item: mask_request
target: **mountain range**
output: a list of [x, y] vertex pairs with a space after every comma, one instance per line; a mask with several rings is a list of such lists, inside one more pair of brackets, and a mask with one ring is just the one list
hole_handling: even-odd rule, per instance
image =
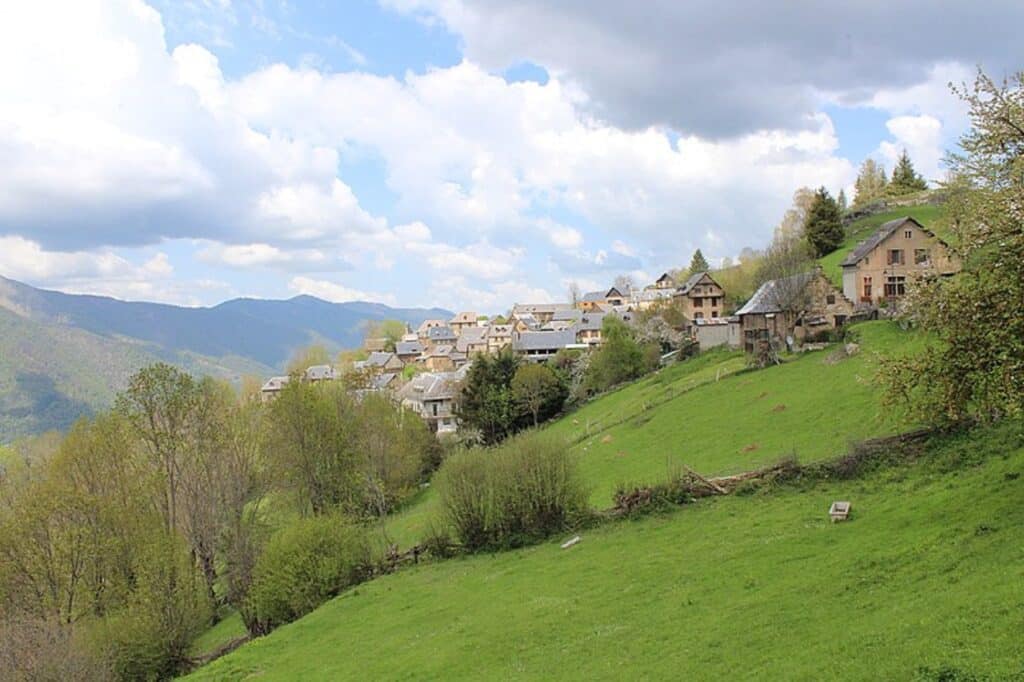
[[368, 323], [393, 318], [414, 326], [429, 318], [451, 318], [452, 312], [443, 309], [393, 308], [382, 304], [362, 302], [334, 303], [304, 295], [285, 300], [233, 299], [212, 307], [187, 307], [145, 302], [130, 302], [99, 296], [70, 294], [40, 289], [0, 276], [0, 442], [51, 429], [66, 429], [74, 420], [108, 406], [133, 372], [151, 362], [168, 361], [196, 374], [206, 374], [235, 381], [248, 373], [262, 376], [281, 371], [294, 350], [316, 342], [332, 351], [360, 346]]

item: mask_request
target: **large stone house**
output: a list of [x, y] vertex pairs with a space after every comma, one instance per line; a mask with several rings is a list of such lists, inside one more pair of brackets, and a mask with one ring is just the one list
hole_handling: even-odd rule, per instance
[[632, 291], [628, 288], [619, 288], [614, 286], [606, 290], [586, 293], [578, 303], [578, 307], [582, 310], [586, 312], [597, 310], [605, 310], [610, 307], [615, 308], [627, 306], [631, 301], [631, 297]]
[[754, 352], [762, 340], [782, 345], [790, 338], [799, 341], [811, 334], [843, 326], [854, 313], [854, 305], [823, 274], [819, 265], [813, 271], [775, 280], [766, 281], [736, 314], [739, 318], [741, 337], [744, 349], [748, 352]]
[[426, 319], [418, 327], [416, 331], [417, 336], [423, 343], [427, 342], [429, 335], [429, 331], [434, 328], [441, 327], [447, 327], [447, 322], [440, 319]]
[[699, 272], [690, 276], [675, 292], [675, 298], [680, 304], [683, 315], [689, 320], [706, 319], [715, 319], [725, 316], [724, 289], [711, 276], [708, 272]]
[[473, 326], [463, 328], [456, 342], [455, 346], [457, 351], [466, 355], [466, 357], [471, 358], [477, 355], [487, 353], [488, 349], [487, 335], [488, 327], [483, 327]]
[[486, 334], [487, 352], [493, 354], [497, 353], [512, 343], [513, 325], [507, 324], [491, 324], [486, 329]]
[[359, 370], [366, 370], [379, 373], [400, 372], [404, 367], [404, 363], [397, 354], [384, 351], [377, 351], [369, 354], [366, 360], [354, 363], [354, 367]]
[[602, 336], [603, 322], [607, 314], [603, 312], [588, 312], [583, 314], [574, 327], [576, 334], [576, 341], [580, 344], [585, 344], [589, 347], [600, 345], [603, 340]]
[[454, 409], [460, 383], [465, 378], [465, 370], [456, 372], [426, 373], [415, 376], [398, 390], [396, 395], [401, 404], [419, 415], [426, 423], [431, 431], [437, 434], [453, 433], [457, 431], [458, 425]]
[[542, 362], [551, 358], [560, 350], [564, 348], [586, 348], [576, 343], [576, 333], [574, 329], [569, 329], [562, 331], [534, 331], [518, 332], [513, 335], [512, 345], [513, 351], [527, 361], [532, 362]]
[[866, 240], [860, 243], [841, 263], [844, 295], [853, 302], [875, 305], [883, 303], [894, 306], [905, 295], [908, 282], [925, 273], [933, 272], [942, 275], [951, 275], [960, 270], [959, 262], [950, 252], [947, 244], [916, 220], [909, 216], [886, 222]]
[[404, 340], [396, 343], [396, 349], [395, 353], [400, 360], [405, 364], [409, 364], [415, 362], [423, 353], [425, 349], [423, 344], [419, 340], [409, 341]]
[[426, 349], [430, 349], [438, 345], [454, 345], [458, 337], [451, 328], [445, 324], [441, 326], [433, 326], [426, 330], [426, 336], [422, 341]]
[[451, 319], [448, 325], [457, 336], [461, 335], [462, 331], [468, 328], [473, 328], [477, 327], [478, 314], [474, 312], [460, 312]]

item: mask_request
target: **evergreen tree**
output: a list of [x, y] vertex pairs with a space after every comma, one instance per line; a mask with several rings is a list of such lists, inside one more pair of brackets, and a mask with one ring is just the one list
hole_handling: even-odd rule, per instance
[[884, 196], [887, 184], [885, 169], [873, 159], [867, 158], [862, 164], [855, 182], [855, 188], [854, 207], [861, 207]]
[[520, 365], [519, 358], [508, 347], [495, 356], [481, 355], [474, 360], [464, 381], [457, 405], [457, 414], [462, 423], [472, 428], [478, 429], [485, 444], [494, 444], [515, 432], [522, 424], [523, 412], [517, 404], [512, 388], [512, 382]]
[[689, 268], [689, 274], [691, 275], [707, 271], [710, 267], [706, 259], [703, 255], [700, 249], [697, 249], [693, 255]]
[[844, 236], [839, 207], [836, 201], [825, 188], [821, 187], [816, 191], [814, 201], [809, 211], [804, 228], [805, 236], [814, 256], [821, 257], [836, 250], [842, 243]]
[[904, 149], [901, 154], [893, 171], [892, 178], [888, 188], [890, 194], [897, 195], [901, 195], [921, 191], [927, 188], [927, 183], [922, 176], [917, 173], [905, 149]]

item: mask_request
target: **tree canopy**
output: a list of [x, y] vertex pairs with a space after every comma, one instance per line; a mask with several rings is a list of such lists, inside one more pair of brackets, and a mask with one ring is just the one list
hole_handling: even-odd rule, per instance
[[1020, 314], [1024, 291], [1024, 131], [1024, 71], [1002, 86], [980, 72], [972, 88], [954, 90], [969, 106], [972, 128], [960, 139], [960, 151], [949, 156], [948, 163], [956, 178], [950, 185], [950, 210], [956, 235], [954, 250], [963, 262], [963, 271], [953, 279], [929, 278], [910, 289], [908, 313], [938, 340], [919, 355], [889, 360], [882, 373], [892, 401], [908, 406], [916, 416], [928, 422], [990, 421], [1024, 413], [1024, 315]]
[[689, 271], [690, 275], [709, 270], [710, 268], [709, 264], [699, 248], [693, 254], [689, 267]]
[[815, 193], [813, 202], [808, 212], [804, 226], [804, 234], [814, 256], [821, 257], [835, 250], [842, 244], [844, 237], [840, 208], [836, 201], [824, 187], [820, 187]]
[[888, 187], [888, 192], [895, 196], [921, 191], [927, 188], [927, 182], [915, 169], [905, 148], [901, 154], [893, 170], [892, 177]]
[[853, 205], [856, 209], [885, 196], [888, 183], [884, 167], [872, 158], [867, 158], [863, 162], [859, 170], [855, 183], [855, 193]]

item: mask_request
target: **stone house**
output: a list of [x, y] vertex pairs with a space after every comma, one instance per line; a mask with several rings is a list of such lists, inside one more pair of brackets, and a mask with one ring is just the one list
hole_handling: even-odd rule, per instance
[[905, 294], [909, 282], [927, 272], [946, 276], [954, 274], [960, 270], [960, 263], [951, 253], [947, 244], [916, 220], [908, 216], [884, 223], [866, 240], [860, 243], [841, 263], [842, 271], [843, 293], [850, 301], [876, 306], [884, 303], [895, 306]]
[[417, 339], [412, 341], [401, 341], [396, 344], [396, 349], [395, 353], [400, 360], [405, 364], [416, 362], [425, 350], [423, 344]]
[[445, 324], [441, 326], [433, 326], [426, 330], [426, 336], [422, 341], [424, 346], [428, 350], [438, 345], [454, 345], [458, 337], [451, 328]]
[[426, 373], [415, 376], [397, 391], [396, 396], [402, 406], [412, 411], [421, 417], [432, 432], [438, 435], [457, 432], [458, 424], [455, 414], [455, 404], [460, 384], [465, 376], [465, 370], [454, 372]]
[[463, 328], [456, 342], [455, 347], [457, 351], [463, 354], [468, 358], [488, 352], [487, 332], [489, 328], [485, 327], [472, 326]]
[[675, 292], [675, 300], [680, 303], [683, 315], [689, 320], [708, 319], [716, 319], [725, 316], [724, 290], [707, 271], [692, 274]]
[[493, 354], [500, 352], [504, 348], [512, 344], [513, 326], [509, 324], [491, 324], [486, 330], [485, 338], [487, 346], [487, 352]]
[[589, 312], [583, 314], [574, 327], [576, 335], [576, 342], [580, 344], [586, 344], [587, 347], [593, 347], [601, 344], [603, 339], [602, 334], [603, 322], [607, 314], [603, 312]]
[[739, 318], [740, 330], [743, 346], [747, 352], [755, 352], [760, 341], [769, 341], [781, 345], [791, 338], [799, 342], [809, 335], [843, 326], [854, 313], [854, 305], [823, 274], [819, 265], [813, 271], [775, 280], [766, 281], [736, 314]]
[[429, 334], [429, 330], [438, 327], [447, 327], [447, 322], [440, 319], [426, 319], [417, 328], [416, 332], [417, 336], [422, 342], [426, 342]]
[[474, 312], [460, 312], [449, 321], [448, 325], [457, 336], [461, 334], [464, 329], [477, 327], [477, 321], [478, 315]]
[[576, 333], [574, 328], [562, 331], [534, 331], [518, 332], [513, 335], [512, 344], [513, 351], [529, 362], [543, 362], [551, 358], [560, 350], [564, 348], [586, 348], [576, 342]]
[[261, 387], [260, 394], [261, 402], [266, 403], [270, 402], [275, 399], [280, 392], [286, 386], [290, 379], [288, 375], [278, 376], [269, 378]]

